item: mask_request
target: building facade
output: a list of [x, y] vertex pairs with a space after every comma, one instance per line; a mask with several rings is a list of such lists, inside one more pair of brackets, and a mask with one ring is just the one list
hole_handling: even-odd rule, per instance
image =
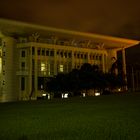
[[104, 73], [109, 72], [112, 64], [112, 58], [117, 59], [117, 51], [122, 49], [122, 54], [123, 70], [126, 75], [125, 52], [125, 48], [133, 46], [139, 43], [138, 41], [112, 37], [93, 34], [85, 33], [78, 32], [52, 28], [35, 25], [2, 19], [0, 21], [0, 102], [35, 99], [38, 97], [42, 96], [43, 91], [44, 87], [44, 82], [46, 78], [54, 76], [61, 72], [66, 73], [70, 72], [73, 68], [79, 68], [85, 63], [96, 64]]

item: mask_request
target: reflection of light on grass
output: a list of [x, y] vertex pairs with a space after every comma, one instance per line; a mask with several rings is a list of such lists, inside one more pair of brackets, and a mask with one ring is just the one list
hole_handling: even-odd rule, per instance
[[68, 93], [62, 93], [62, 98], [68, 98]]
[[96, 91], [95, 96], [100, 96], [100, 94], [101, 93], [97, 92]]

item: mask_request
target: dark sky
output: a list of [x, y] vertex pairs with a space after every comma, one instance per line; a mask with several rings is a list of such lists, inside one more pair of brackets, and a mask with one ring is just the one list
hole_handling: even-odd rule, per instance
[[0, 0], [0, 17], [13, 19], [23, 21], [54, 27], [74, 30], [94, 33], [117, 36], [122, 37], [140, 40], [140, 0], [37, 0]]

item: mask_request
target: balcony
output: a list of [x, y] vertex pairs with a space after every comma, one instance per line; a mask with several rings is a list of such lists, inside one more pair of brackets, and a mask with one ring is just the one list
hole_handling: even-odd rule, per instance
[[28, 76], [29, 74], [30, 73], [26, 70], [18, 70], [16, 73], [16, 75], [22, 76], [20, 75], [24, 76]]
[[88, 40], [79, 40], [63, 39], [56, 39], [58, 40], [53, 39], [49, 39], [39, 38], [39, 39], [35, 41], [33, 40], [19, 41], [18, 44], [18, 48], [23, 48], [31, 46], [36, 46], [37, 44], [35, 43], [44, 44], [56, 45], [61, 46], [69, 46], [81, 48], [88, 48], [99, 49], [99, 46], [103, 45], [101, 43], [91, 42]]

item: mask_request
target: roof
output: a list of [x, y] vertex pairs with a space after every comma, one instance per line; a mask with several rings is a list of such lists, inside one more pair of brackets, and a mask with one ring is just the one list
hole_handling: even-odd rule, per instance
[[4, 19], [0, 19], [0, 31], [5, 34], [11, 35], [15, 34], [20, 35], [27, 34], [31, 34], [37, 32], [44, 36], [48, 34], [55, 34], [55, 35], [67, 37], [72, 38], [87, 40], [94, 41], [101, 43], [103, 43], [106, 48], [109, 49], [118, 49], [131, 47], [136, 45], [140, 43], [140, 41], [128, 39], [121, 38], [109, 36], [102, 35], [89, 33], [75, 31], [69, 30], [61, 29], [50, 27], [49, 27], [38, 25], [22, 22], [12, 20]]

